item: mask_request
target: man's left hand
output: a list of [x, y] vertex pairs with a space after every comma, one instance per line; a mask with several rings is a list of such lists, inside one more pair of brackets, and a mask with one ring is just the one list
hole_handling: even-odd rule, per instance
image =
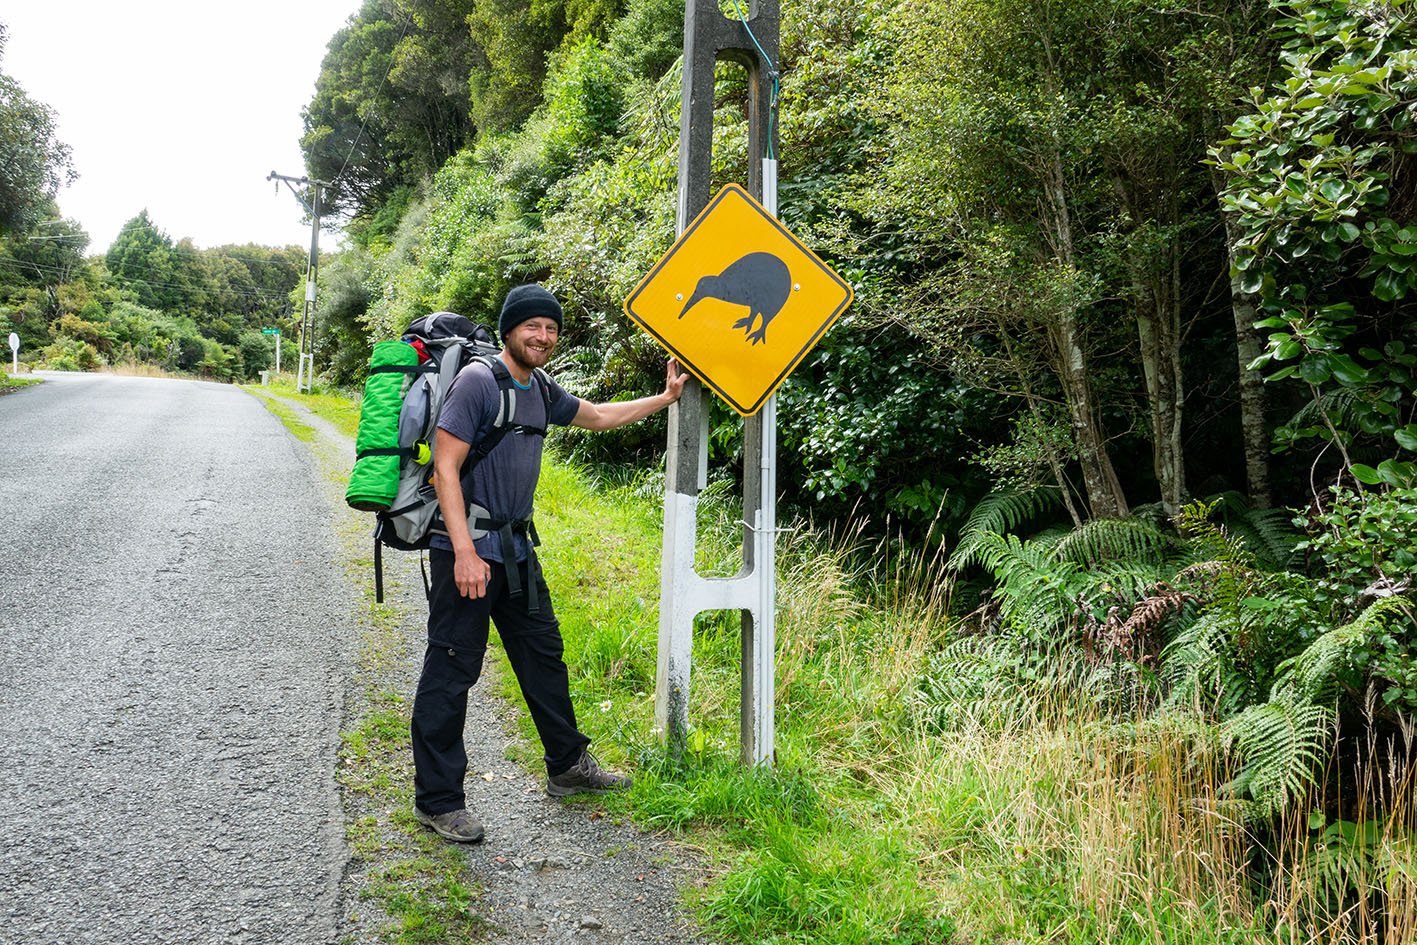
[[666, 384], [664, 393], [670, 403], [676, 402], [681, 397], [684, 387], [690, 376], [675, 359], [670, 359], [667, 365]]

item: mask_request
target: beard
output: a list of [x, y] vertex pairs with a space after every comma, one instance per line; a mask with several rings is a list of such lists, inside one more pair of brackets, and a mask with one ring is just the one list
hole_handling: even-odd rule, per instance
[[543, 350], [534, 350], [526, 342], [515, 338], [508, 341], [505, 347], [509, 355], [518, 366], [528, 371], [545, 366], [554, 350], [554, 343]]

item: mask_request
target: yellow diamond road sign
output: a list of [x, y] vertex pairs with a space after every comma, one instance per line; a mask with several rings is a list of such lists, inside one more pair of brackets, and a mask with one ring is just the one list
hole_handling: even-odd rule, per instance
[[800, 242], [739, 185], [725, 185], [627, 299], [624, 311], [684, 365], [744, 417], [755, 413], [854, 299], [851, 287]]

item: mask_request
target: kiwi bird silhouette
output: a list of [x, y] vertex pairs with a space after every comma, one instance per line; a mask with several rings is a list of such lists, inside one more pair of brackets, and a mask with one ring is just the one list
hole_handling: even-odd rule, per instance
[[[681, 320], [701, 299], [710, 298], [748, 307], [748, 314], [734, 323], [733, 328], [744, 328], [747, 341], [751, 344], [765, 341], [765, 333], [768, 325], [780, 312], [791, 292], [791, 277], [787, 264], [771, 253], [755, 252], [738, 259], [717, 275], [711, 275], [700, 278], [693, 293], [678, 316]], [[755, 331], [754, 325], [760, 317], [761, 321]]]

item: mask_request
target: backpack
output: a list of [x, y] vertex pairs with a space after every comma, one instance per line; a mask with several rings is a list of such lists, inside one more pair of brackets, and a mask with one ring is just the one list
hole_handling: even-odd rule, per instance
[[[489, 365], [497, 382], [500, 402], [492, 431], [470, 451], [459, 474], [464, 478], [512, 429], [545, 436], [545, 428], [528, 427], [515, 421], [516, 394], [514, 382], [488, 329], [454, 313], [439, 312], [417, 318], [398, 340], [378, 342], [374, 349], [356, 439], [356, 459], [345, 498], [350, 507], [375, 513], [374, 562], [376, 601], [383, 603], [382, 549], [427, 550], [432, 534], [445, 534], [433, 481], [436, 429], [442, 406], [458, 372], [477, 359]], [[508, 544], [514, 531], [524, 531], [537, 542], [531, 522], [494, 522], [480, 506], [469, 505], [469, 522], [475, 539], [490, 530], [502, 532]], [[539, 367], [535, 372], [549, 417], [552, 400], [549, 379]], [[423, 580], [428, 590], [426, 567]], [[521, 588], [510, 587], [515, 596]]]

